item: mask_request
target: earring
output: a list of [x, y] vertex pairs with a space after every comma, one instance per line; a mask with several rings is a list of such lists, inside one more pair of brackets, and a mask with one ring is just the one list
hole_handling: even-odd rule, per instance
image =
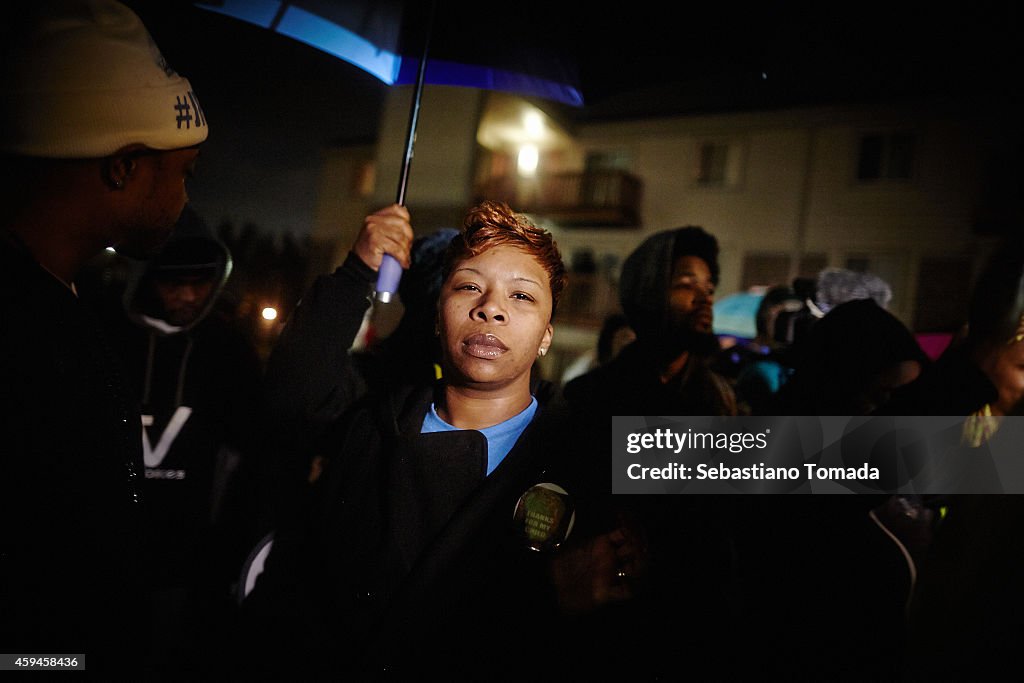
[[1018, 325], [1015, 334], [1008, 340], [1008, 344], [1018, 343], [1024, 339], [1024, 313], [1018, 318]]
[[547, 349], [545, 348], [540, 348], [538, 351], [538, 357], [543, 357], [546, 355]]
[[115, 189], [122, 189], [123, 185], [124, 184], [122, 179], [114, 179], [113, 181], [112, 179], [112, 184]]

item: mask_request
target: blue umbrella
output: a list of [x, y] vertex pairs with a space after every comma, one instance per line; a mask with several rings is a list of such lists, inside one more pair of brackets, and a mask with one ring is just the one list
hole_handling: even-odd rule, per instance
[[[390, 85], [415, 84], [396, 202], [404, 206], [424, 83], [484, 88], [540, 97], [573, 106], [584, 104], [572, 71], [564, 58], [551, 51], [549, 43], [541, 40], [528, 41], [521, 36], [535, 36], [536, 30], [525, 33], [504, 27], [500, 39], [482, 25], [479, 30], [467, 29], [465, 20], [474, 6], [431, 2], [424, 12], [424, 3], [383, 0], [226, 0], [196, 4], [201, 8], [234, 17], [287, 36], [345, 60]], [[383, 303], [391, 301], [403, 273], [397, 260], [386, 254], [378, 272], [375, 299]], [[442, 53], [431, 56], [431, 43], [438, 44], [435, 25], [451, 32], [451, 38], [441, 41]]]
[[713, 306], [713, 332], [718, 335], [725, 335], [750, 340], [757, 336], [756, 321], [757, 311], [766, 293], [755, 291], [747, 291], [729, 295], [715, 302]]

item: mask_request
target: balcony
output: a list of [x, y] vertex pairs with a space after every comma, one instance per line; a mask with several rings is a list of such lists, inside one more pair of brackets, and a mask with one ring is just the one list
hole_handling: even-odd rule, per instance
[[477, 201], [488, 199], [506, 202], [516, 210], [549, 220], [562, 227], [611, 228], [637, 228], [641, 227], [640, 206], [642, 195], [642, 183], [639, 178], [625, 172], [608, 170], [579, 173], [561, 173], [525, 178], [509, 175], [491, 178], [479, 184], [475, 191]]

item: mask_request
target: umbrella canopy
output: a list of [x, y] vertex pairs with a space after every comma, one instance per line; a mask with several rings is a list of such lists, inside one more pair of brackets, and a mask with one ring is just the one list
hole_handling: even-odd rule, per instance
[[583, 99], [571, 61], [559, 52], [545, 33], [535, 27], [511, 40], [493, 40], [489, 33], [487, 39], [466, 28], [466, 16], [474, 16], [465, 5], [455, 2], [411, 3], [400, 0], [223, 0], [197, 3], [198, 7], [242, 20], [292, 38], [349, 62], [389, 85], [416, 85], [425, 38], [430, 38], [431, 50], [423, 80], [428, 84], [474, 87], [541, 97], [572, 106], [582, 106]]
[[[478, 6], [455, 1], [407, 2], [400, 0], [221, 0], [196, 4], [200, 7], [249, 22], [306, 43], [359, 67], [389, 85], [415, 84], [396, 202], [404, 205], [417, 127], [422, 90], [425, 83], [494, 89], [542, 97], [576, 107], [583, 104], [569, 60], [558, 54], [554, 46], [571, 44], [566, 34], [553, 39], [538, 28], [546, 24], [534, 22], [527, 2], [499, 23], [490, 21], [474, 26], [467, 19], [478, 16]], [[403, 273], [398, 261], [386, 253], [378, 272], [376, 299], [384, 304], [392, 300]], [[529, 18], [525, 25], [516, 23], [525, 17]], [[500, 41], [493, 31], [500, 29]]]

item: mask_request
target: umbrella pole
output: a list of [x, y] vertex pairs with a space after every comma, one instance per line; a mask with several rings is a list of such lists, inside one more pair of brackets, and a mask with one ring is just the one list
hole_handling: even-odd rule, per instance
[[[411, 105], [404, 155], [397, 193], [396, 203], [404, 206], [405, 202], [418, 122], [422, 93], [424, 85], [432, 26], [437, 1], [431, 3], [423, 49], [420, 59], [415, 87]], [[397, 290], [402, 274], [402, 268], [398, 261], [392, 256], [385, 254], [378, 272], [378, 277], [374, 297], [377, 302], [389, 303]]]

